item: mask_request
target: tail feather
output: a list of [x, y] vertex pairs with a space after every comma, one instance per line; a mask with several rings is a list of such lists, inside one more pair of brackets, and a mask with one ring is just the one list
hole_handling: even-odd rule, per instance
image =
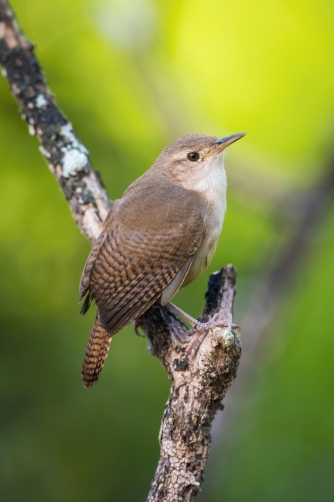
[[112, 337], [102, 326], [100, 320], [99, 312], [98, 311], [96, 317], [87, 346], [81, 373], [82, 380], [84, 387], [88, 388], [95, 382], [98, 380], [101, 371], [104, 365], [105, 360], [108, 354], [110, 344]]

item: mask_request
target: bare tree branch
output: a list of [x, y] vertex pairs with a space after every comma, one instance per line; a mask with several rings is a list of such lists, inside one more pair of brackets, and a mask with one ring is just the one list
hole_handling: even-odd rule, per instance
[[0, 0], [0, 61], [3, 75], [7, 78], [14, 97], [19, 104], [22, 117], [28, 124], [30, 134], [37, 135], [41, 143], [40, 151], [45, 157], [52, 172], [56, 177], [71, 208], [73, 217], [83, 233], [92, 241], [100, 234], [102, 224], [110, 207], [110, 202], [106, 192], [97, 174], [92, 168], [88, 158], [88, 151], [74, 134], [71, 124], [57, 106], [54, 98], [49, 89], [41, 68], [34, 54], [33, 45], [25, 38], [16, 21], [14, 14], [6, 0]]
[[[240, 343], [237, 331], [227, 328], [215, 327], [210, 330], [196, 353], [185, 358], [185, 352], [192, 337], [186, 327], [167, 309], [155, 304], [141, 318], [141, 325], [150, 343], [150, 350], [161, 361], [173, 383], [163, 417], [160, 436], [161, 456], [148, 499], [150, 501], [191, 501], [198, 491], [203, 480], [203, 473], [209, 450], [211, 425], [216, 412], [220, 408], [227, 389], [234, 379], [240, 356]], [[19, 104], [22, 117], [28, 124], [30, 133], [37, 135], [41, 143], [40, 148], [70, 205], [74, 219], [84, 234], [93, 242], [98, 235], [111, 204], [100, 179], [89, 162], [87, 150], [74, 134], [70, 123], [59, 109], [48, 87], [40, 66], [34, 55], [32, 44], [23, 36], [7, 0], [0, 0], [0, 61], [3, 75], [7, 78], [14, 97]], [[231, 323], [235, 291], [236, 271], [231, 265], [211, 276], [202, 321], [212, 319]]]
[[[208, 456], [211, 441], [210, 430], [216, 411], [222, 407], [222, 400], [235, 377], [241, 351], [238, 333], [229, 329], [214, 328], [210, 330], [194, 357], [185, 361], [184, 352], [189, 343], [189, 332], [181, 322], [176, 319], [173, 313], [156, 304], [141, 317], [141, 325], [149, 339], [151, 352], [156, 355], [165, 367], [173, 383], [163, 416], [160, 432], [160, 458], [147, 502], [160, 502], [191, 501], [198, 492], [203, 479], [203, 472]], [[203, 321], [214, 318], [231, 322], [235, 291], [236, 271], [233, 266], [228, 266], [220, 272], [211, 275], [206, 300], [206, 305], [202, 317]]]

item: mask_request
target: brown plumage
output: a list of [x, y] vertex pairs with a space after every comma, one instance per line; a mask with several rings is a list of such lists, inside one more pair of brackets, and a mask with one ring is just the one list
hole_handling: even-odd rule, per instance
[[[211, 175], [215, 156], [210, 153], [217, 147], [216, 138], [203, 135], [193, 135], [182, 138], [165, 149], [150, 169], [127, 189], [121, 198], [113, 203], [104, 225], [104, 229], [95, 243], [85, 266], [80, 283], [80, 299], [86, 297], [81, 312], [86, 313], [92, 299], [96, 303], [98, 310], [86, 351], [82, 372], [83, 385], [88, 387], [97, 380], [107, 355], [112, 336], [128, 324], [135, 320], [157, 300], [164, 304], [168, 303], [180, 287], [189, 283], [208, 265], [214, 250], [221, 228], [225, 206], [226, 183], [219, 193], [223, 194], [223, 206], [198, 189], [205, 177]], [[201, 162], [192, 162], [187, 159], [188, 152], [198, 152]], [[222, 166], [223, 180], [226, 172]], [[204, 159], [209, 152], [210, 160]]]
[[97, 380], [102, 369], [109, 350], [110, 343], [112, 338], [103, 327], [100, 320], [98, 311], [96, 317], [87, 346], [82, 369], [82, 380], [85, 386], [86, 387], [90, 386], [93, 382]]

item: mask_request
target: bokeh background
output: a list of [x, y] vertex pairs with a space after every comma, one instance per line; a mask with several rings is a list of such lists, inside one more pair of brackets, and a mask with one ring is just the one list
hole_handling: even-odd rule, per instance
[[[200, 500], [208, 502], [333, 501], [334, 486], [334, 312], [333, 295], [334, 273], [334, 159], [332, 147], [334, 104], [333, 44], [334, 4], [331, 0], [241, 0], [234, 2], [215, 0], [12, 0], [12, 4], [25, 34], [33, 41], [53, 92], [90, 154], [94, 167], [100, 171], [111, 198], [118, 198], [129, 184], [150, 166], [163, 147], [181, 135], [198, 132], [221, 136], [245, 130], [249, 134], [229, 149], [225, 162], [229, 181], [228, 210], [218, 249], [208, 272], [177, 296], [176, 302], [196, 317], [200, 314], [209, 273], [230, 262], [238, 268], [238, 290], [234, 320], [242, 326], [244, 349], [239, 375], [214, 426], [213, 447]], [[146, 341], [134, 335], [132, 326], [115, 337], [99, 383], [87, 392], [80, 383], [80, 368], [94, 313], [83, 318], [78, 315], [78, 281], [90, 247], [72, 220], [66, 202], [19, 113], [4, 78], [0, 79], [0, 257], [1, 269], [0, 306], [0, 442], [0, 498], [5, 502], [145, 501], [159, 454], [158, 435], [160, 420], [170, 384], [160, 363], [146, 353]]]

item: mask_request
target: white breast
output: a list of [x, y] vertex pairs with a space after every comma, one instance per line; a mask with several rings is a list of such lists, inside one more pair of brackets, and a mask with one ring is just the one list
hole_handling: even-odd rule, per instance
[[202, 177], [196, 180], [195, 179], [189, 180], [188, 188], [199, 191], [207, 199], [207, 209], [204, 216], [206, 230], [203, 240], [194, 257], [193, 263], [183, 284], [184, 287], [191, 282], [207, 268], [211, 261], [214, 254], [219, 237], [221, 233], [226, 209], [226, 199], [227, 181], [223, 161], [223, 155], [212, 160], [211, 164], [202, 173]]

